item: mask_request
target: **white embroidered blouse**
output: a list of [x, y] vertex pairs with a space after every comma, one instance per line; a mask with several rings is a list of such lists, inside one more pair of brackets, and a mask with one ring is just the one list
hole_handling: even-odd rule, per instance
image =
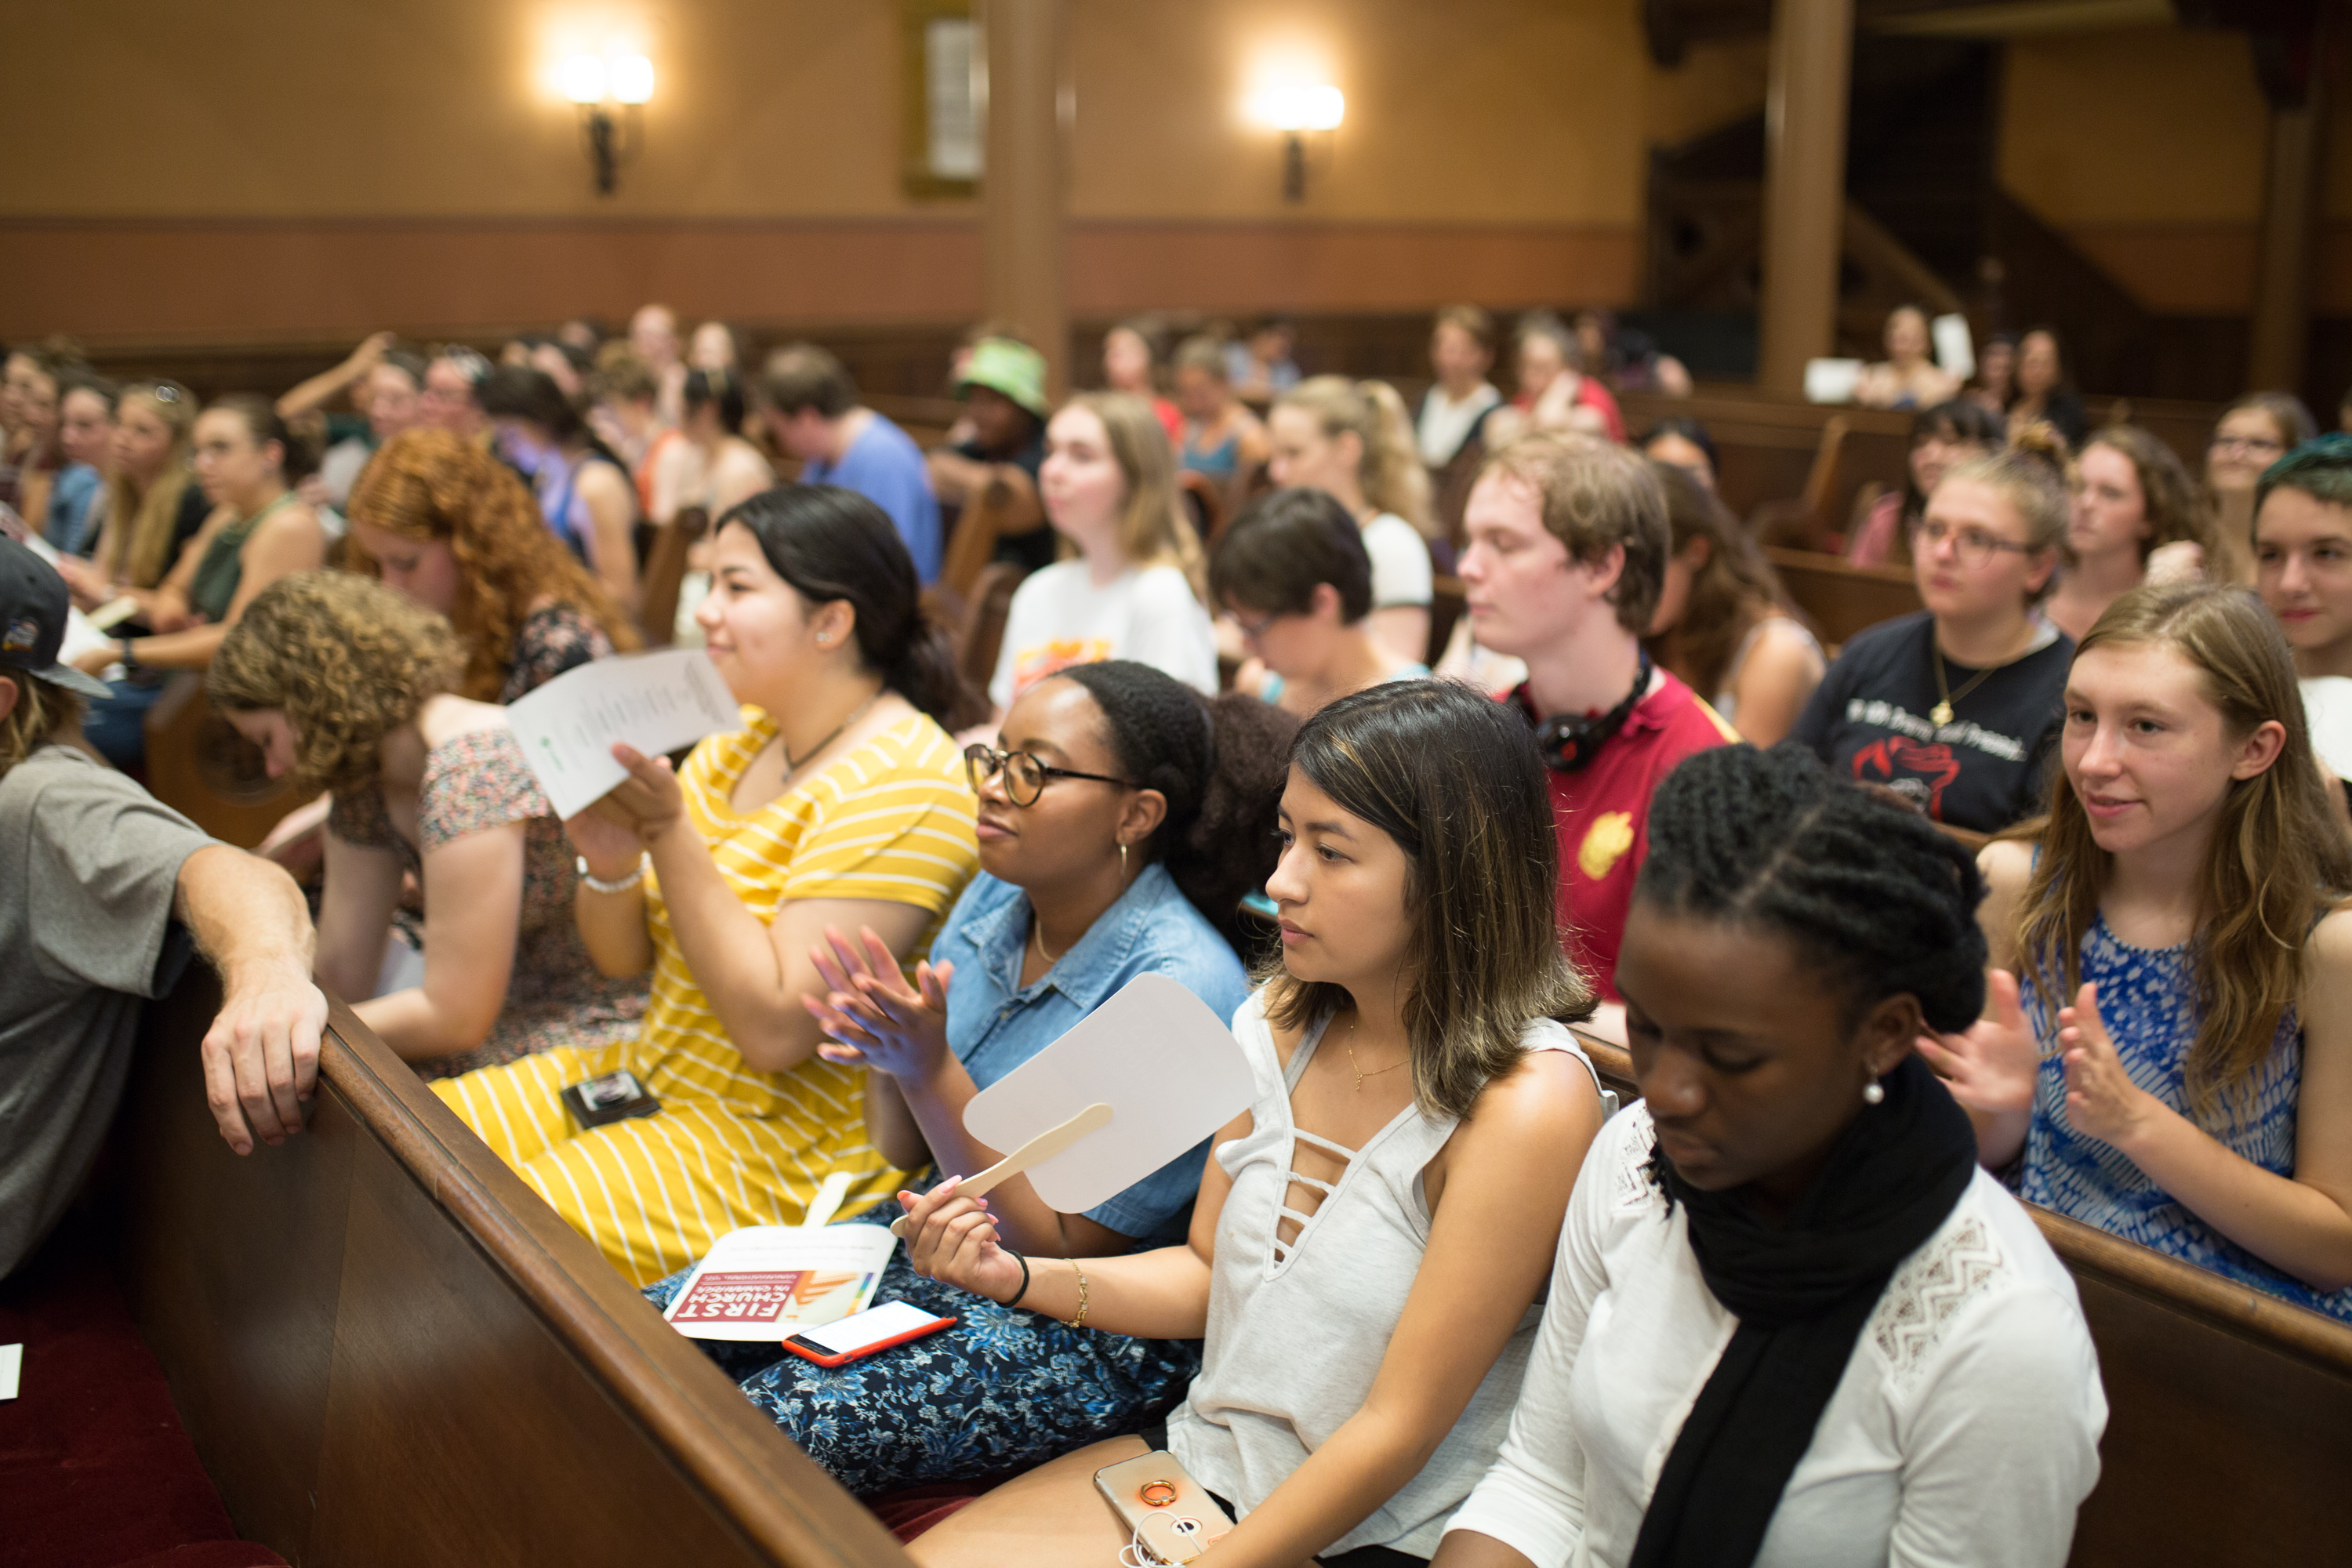
[[[1961, 1563], [2055, 1568], [2066, 1560], [2077, 1506], [2095, 1486], [2106, 1410], [2095, 1357], [2072, 1280], [2020, 1204], [1981, 1170], [1937, 1233], [1896, 1268], [1789, 1485], [1756, 1561], [1758, 1568], [1913, 1568]], [[1644, 1170], [1655, 1138], [1646, 1108], [1637, 1105], [1610, 1121], [1591, 1147], [1569, 1207], [1549, 1302], [1507, 1438], [1496, 1463], [1446, 1529], [1475, 1531], [1514, 1547], [1539, 1568], [1619, 1568], [1630, 1560], [1650, 1495], [1686, 1415], [1738, 1324], [1706, 1288], [1678, 1206], [1672, 1215]]]

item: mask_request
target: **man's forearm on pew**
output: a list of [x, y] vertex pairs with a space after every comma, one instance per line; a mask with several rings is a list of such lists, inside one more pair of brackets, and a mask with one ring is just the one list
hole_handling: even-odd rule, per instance
[[275, 1144], [301, 1129], [301, 1105], [312, 1093], [327, 1002], [310, 978], [314, 935], [301, 891], [282, 868], [231, 847], [215, 844], [198, 850], [184, 862], [177, 882], [175, 910], [222, 978], [223, 1006], [202, 1044], [207, 1099], [224, 1138], [239, 1153], [249, 1152], [256, 1138]]

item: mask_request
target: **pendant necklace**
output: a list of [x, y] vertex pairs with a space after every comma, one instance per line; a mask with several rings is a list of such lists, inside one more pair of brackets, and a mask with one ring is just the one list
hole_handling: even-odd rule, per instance
[[1932, 647], [1940, 700], [1930, 710], [1930, 721], [1939, 728], [1950, 724], [1954, 717], [1954, 701], [1966, 696], [1992, 674], [2006, 667], [2006, 663], [1983, 668], [1964, 683], [1957, 692], [1950, 690], [1948, 684], [1944, 658], [1939, 647]]
[[1346, 1046], [1355, 1080], [1355, 1090], [1360, 1092], [1364, 1080], [1368, 1078], [1396, 1070], [1407, 1065], [1410, 1058], [1367, 1073], [1358, 1064], [1352, 1047], [1352, 1037], [1356, 1030], [1356, 1020], [1351, 1018], [1349, 1027], [1349, 1038]]

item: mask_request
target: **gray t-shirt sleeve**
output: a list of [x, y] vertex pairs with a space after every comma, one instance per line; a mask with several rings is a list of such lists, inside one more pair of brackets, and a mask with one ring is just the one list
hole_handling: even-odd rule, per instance
[[178, 964], [163, 964], [179, 872], [190, 854], [215, 842], [183, 816], [160, 804], [125, 776], [94, 765], [56, 766], [35, 797], [27, 850], [29, 881], [39, 909], [27, 931], [41, 963], [53, 974], [103, 989], [146, 998], [169, 986]]

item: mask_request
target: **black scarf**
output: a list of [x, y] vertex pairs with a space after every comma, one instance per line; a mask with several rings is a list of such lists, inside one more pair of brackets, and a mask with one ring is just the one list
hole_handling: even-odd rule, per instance
[[1740, 1321], [1666, 1458], [1635, 1544], [1629, 1568], [1750, 1568], [1789, 1481], [1847, 1366], [1854, 1345], [1895, 1267], [1938, 1229], [1971, 1181], [1978, 1159], [1973, 1124], [1922, 1059], [1913, 1055], [1883, 1079], [1885, 1100], [1862, 1109], [1780, 1228], [1766, 1225], [1739, 1190], [1708, 1193], [1689, 1187], [1661, 1152], [1654, 1152], [1649, 1170], [1669, 1200], [1687, 1207], [1689, 1239], [1708, 1289]]

